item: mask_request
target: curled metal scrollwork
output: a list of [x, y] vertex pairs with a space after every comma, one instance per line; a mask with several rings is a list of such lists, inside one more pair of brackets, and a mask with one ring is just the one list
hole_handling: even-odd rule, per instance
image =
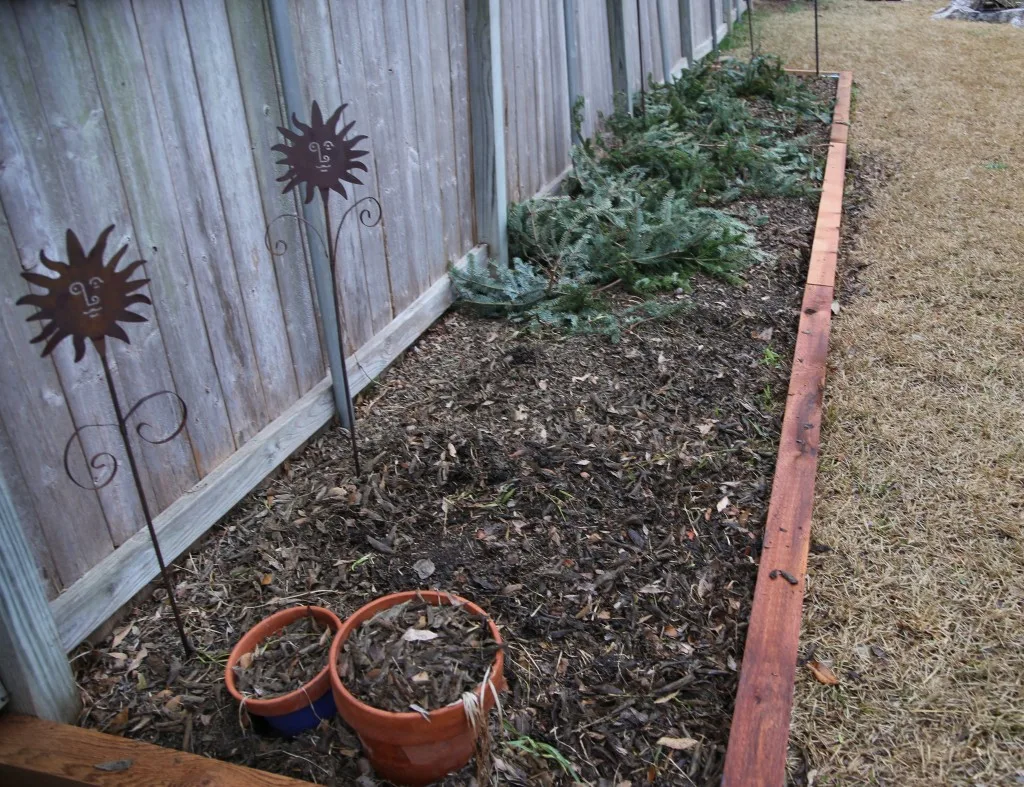
[[382, 219], [382, 205], [375, 196], [366, 196], [354, 202], [343, 214], [336, 228], [330, 248], [316, 226], [299, 214], [289, 213], [279, 215], [269, 222], [266, 228], [264, 242], [269, 253], [274, 257], [280, 257], [286, 254], [289, 248], [287, 243], [283, 238], [273, 239], [272, 234], [274, 225], [283, 220], [291, 219], [304, 226], [317, 238], [326, 256], [330, 259], [336, 259], [341, 231], [348, 216], [358, 209], [357, 217], [364, 227], [371, 228], [379, 225]]
[[[94, 491], [104, 488], [112, 482], [117, 473], [120, 464], [115, 455], [108, 451], [101, 451], [90, 455], [82, 439], [82, 433], [89, 429], [117, 427], [117, 424], [105, 423], [84, 425], [76, 429], [66, 443], [63, 458], [65, 472], [70, 480], [82, 489]], [[188, 409], [184, 400], [173, 391], [165, 390], [142, 397], [124, 416], [124, 422], [126, 426], [147, 402], [161, 396], [170, 396], [175, 400], [180, 410], [179, 419], [171, 432], [165, 436], [154, 436], [155, 426], [145, 421], [141, 421], [133, 427], [134, 431], [144, 442], [155, 445], [164, 444], [175, 438], [184, 428], [187, 421]], [[71, 467], [70, 457], [72, 448], [76, 440], [86, 458], [86, 463], [92, 472], [91, 484], [82, 483], [76, 476]]]
[[[360, 206], [365, 206], [358, 211], [359, 222], [365, 227], [370, 228], [377, 226], [382, 218], [382, 206], [375, 196], [366, 196], [356, 201], [343, 213], [336, 230], [333, 245], [333, 250], [336, 257], [341, 231], [348, 216]], [[368, 202], [371, 205], [363, 205]]]

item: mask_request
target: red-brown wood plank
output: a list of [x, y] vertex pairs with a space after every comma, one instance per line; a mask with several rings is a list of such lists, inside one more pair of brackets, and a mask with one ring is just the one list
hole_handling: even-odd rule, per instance
[[779, 787], [785, 783], [785, 770], [812, 516], [835, 271], [841, 216], [852, 74], [844, 71], [839, 78], [832, 136], [802, 309], [767, 521], [726, 758], [722, 787]]
[[829, 150], [816, 223], [814, 239], [812, 243], [807, 283], [822, 286], [834, 286], [842, 213], [842, 206], [847, 150], [847, 144], [832, 142]]
[[[67, 725], [58, 724], [26, 716], [11, 715], [0, 719], [0, 784], [12, 787], [75, 787], [79, 785], [100, 785], [104, 787], [299, 787], [309, 787], [305, 782], [167, 748]], [[100, 765], [116, 768], [112, 770], [100, 769]], [[115, 763], [124, 768], [118, 771]]]

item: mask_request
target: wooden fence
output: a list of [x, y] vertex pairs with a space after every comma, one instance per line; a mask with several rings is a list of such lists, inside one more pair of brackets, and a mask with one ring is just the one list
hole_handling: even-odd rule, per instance
[[[0, 0], [0, 322], [6, 334], [0, 349], [0, 465], [22, 531], [35, 557], [63, 645], [70, 649], [156, 574], [129, 474], [94, 493], [68, 483], [62, 466], [65, 442], [78, 425], [114, 422], [94, 357], [75, 365], [67, 345], [42, 360], [17, 298], [29, 291], [19, 273], [38, 268], [40, 251], [61, 260], [66, 227], [90, 243], [108, 223], [117, 225], [111, 243], [128, 244], [130, 259], [145, 258], [152, 307], [149, 323], [132, 326], [131, 344], [111, 347], [117, 386], [128, 403], [159, 389], [176, 390], [190, 405], [185, 431], [169, 444], [138, 446], [143, 480], [168, 557], [179, 554], [333, 414], [305, 236], [295, 221], [275, 222], [273, 238], [288, 244], [283, 257], [269, 254], [264, 231], [276, 215], [299, 212], [295, 197], [280, 195], [273, 145], [286, 116], [268, 3], [251, 0]], [[302, 118], [315, 97], [325, 108], [348, 102], [344, 119], [369, 136], [368, 175], [350, 198], [378, 195], [384, 209], [379, 227], [346, 226], [340, 242], [343, 276], [338, 297], [343, 310], [353, 388], [364, 387], [452, 302], [445, 270], [479, 253], [495, 233], [481, 224], [479, 203], [503, 164], [507, 198], [519, 201], [553, 185], [569, 166], [571, 90], [584, 97], [584, 133], [593, 133], [599, 114], [611, 112], [615, 86], [639, 89], [644, 73], [658, 80], [704, 54], [725, 35], [741, 6], [730, 0], [408, 0], [285, 0], [303, 93]], [[474, 67], [501, 70], [503, 125], [489, 138], [483, 92], [472, 90]], [[499, 51], [483, 67], [473, 59], [488, 49], [472, 34], [475, 3], [500, 16]], [[71, 459], [80, 473], [87, 473], [86, 458], [117, 444], [116, 436], [92, 429]], [[493, 145], [494, 173], [481, 173], [482, 148]], [[156, 408], [146, 418], [158, 429], [173, 419]], [[503, 199], [489, 200], [503, 214]]]

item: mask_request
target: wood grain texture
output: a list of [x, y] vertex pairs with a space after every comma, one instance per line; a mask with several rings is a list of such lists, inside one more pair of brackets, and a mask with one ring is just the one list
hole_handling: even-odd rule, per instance
[[59, 575], [48, 547], [29, 487], [25, 480], [18, 458], [17, 449], [12, 441], [0, 415], [0, 482], [6, 483], [16, 519], [20, 526], [35, 562], [33, 562], [48, 601], [54, 598], [60, 593]]
[[[232, 253], [203, 115], [196, 75], [189, 54], [188, 40], [180, 5], [167, 0], [134, 3], [138, 32], [154, 105], [153, 117], [157, 120], [169, 171], [170, 189], [165, 184], [166, 212], [175, 207], [184, 234], [186, 253], [175, 250], [178, 266], [187, 261], [194, 276], [201, 310], [190, 313], [204, 322], [209, 333], [208, 345], [216, 362], [216, 374], [207, 379], [206, 388], [215, 391], [213, 384], [218, 382], [229, 417], [233, 448], [250, 439], [267, 419], [267, 405], [260, 382], [251, 380], [256, 360], [244, 299]], [[230, 454], [229, 450], [203, 469], [208, 473]], [[190, 312], [173, 312], [170, 318], [179, 319]], [[188, 400], [192, 390], [183, 388], [180, 394]], [[194, 353], [202, 351], [202, 345], [190, 346]]]
[[[379, 148], [374, 138], [366, 80], [363, 72], [364, 52], [354, 7], [347, 12], [342, 6], [331, 10], [336, 65], [342, 101], [350, 105], [346, 112], [349, 122], [356, 120], [355, 133], [367, 135], [360, 147], [370, 152], [363, 160], [371, 170], [362, 178], [364, 185], [351, 185], [350, 205], [367, 196], [381, 197], [378, 176]], [[358, 232], [362, 258], [358, 261], [347, 261], [342, 264], [356, 264], [360, 275], [350, 286], [364, 293], [368, 335], [372, 336], [384, 328], [392, 320], [393, 314], [387, 255], [384, 242], [384, 229], [380, 226], [374, 227], [354, 226], [352, 231]], [[347, 221], [359, 225], [358, 215], [352, 215]]]
[[[449, 160], [438, 143], [438, 115], [443, 113], [435, 102], [431, 55], [431, 39], [427, 8], [420, 0], [407, 0], [405, 5], [412, 81], [416, 155], [419, 166], [421, 199], [420, 204], [423, 216], [424, 244], [420, 249], [419, 265], [426, 275], [423, 283], [428, 285], [444, 276], [449, 262], [446, 251], [441, 168]], [[445, 62], [440, 62], [439, 67], [445, 71]]]
[[[775, 473], [731, 729], [722, 784], [726, 787], [778, 787], [785, 783], [787, 748], [811, 529], [833, 294], [833, 286], [808, 282], [805, 289]], [[823, 184], [822, 207], [841, 205], [843, 189], [841, 162], [845, 160], [845, 145], [833, 145], [833, 151], [842, 148], [843, 159], [831, 155]], [[839, 219], [816, 230], [814, 245], [824, 243], [838, 247]], [[793, 586], [778, 573], [784, 571], [798, 580]], [[848, 110], [848, 92], [838, 103]]]
[[78, 690], [59, 640], [40, 577], [27, 542], [20, 527], [18, 513], [6, 484], [0, 477], [0, 576], [0, 679], [11, 696], [10, 702], [14, 711], [30, 714], [55, 721], [71, 721], [76, 717], [80, 706]]
[[147, 259], [146, 269], [154, 302], [152, 316], [159, 324], [177, 388], [188, 400], [195, 440], [193, 446], [199, 473], [208, 472], [235, 449], [234, 426], [253, 434], [254, 424], [263, 418], [261, 396], [253, 397], [244, 381], [252, 353], [239, 353], [239, 349], [248, 346], [248, 333], [243, 320], [236, 328], [242, 335], [232, 335], [230, 323], [214, 310], [211, 331], [203, 319], [195, 279], [188, 263], [188, 247], [178, 205], [175, 201], [171, 169], [150, 86], [135, 19], [130, 0], [116, 0], [102, 7], [86, 4], [80, 11], [83, 29], [91, 51], [98, 53], [117, 51], [120, 56], [93, 58], [98, 87], [107, 111], [107, 121], [133, 220], [138, 232], [138, 244]]
[[[75, 429], [55, 366], [50, 360], [39, 358], [38, 346], [29, 343], [39, 330], [25, 321], [23, 307], [16, 307], [13, 301], [30, 290], [20, 275], [19, 257], [4, 213], [0, 212], [0, 292], [0, 339], [5, 367], [18, 372], [0, 374], [0, 419], [4, 424], [12, 452], [5, 461], [17, 466], [5, 471], [5, 477], [14, 478], [16, 472], [23, 479], [34, 510], [21, 520], [26, 530], [36, 524], [29, 537], [39, 565], [49, 574], [57, 590], [70, 584], [114, 549], [97, 493], [80, 490], [66, 481], [62, 461], [65, 442]], [[10, 149], [5, 143], [11, 139], [5, 126], [6, 114], [0, 97], [0, 153], [6, 165], [0, 169], [0, 194], [4, 194], [4, 178], [18, 170], [16, 158], [7, 156]], [[76, 511], [76, 538], [69, 537], [66, 518], [69, 510]], [[82, 452], [77, 450], [76, 464], [83, 464]]]
[[253, 155], [267, 156], [267, 151], [254, 152], [248, 130], [226, 9], [222, 0], [206, 0], [200, 3], [183, 3], [188, 50], [198, 89], [198, 96], [229, 241], [231, 255], [228, 260], [216, 260], [214, 264], [234, 263], [255, 356], [255, 364], [268, 412], [259, 424], [279, 414], [298, 397], [298, 388], [273, 258], [265, 245], [264, 238], [267, 221], [259, 197], [261, 185], [257, 179]]
[[[277, 127], [286, 125], [272, 42], [272, 34], [262, 4], [244, 0], [227, 0], [227, 10], [233, 48], [263, 214], [268, 223], [281, 214], [300, 214], [295, 193], [284, 195], [275, 179], [281, 174], [271, 147], [281, 141]], [[325, 361], [319, 335], [310, 263], [300, 225], [292, 220], [275, 223], [274, 240], [283, 241], [288, 251], [274, 261], [279, 292], [290, 344], [292, 361], [300, 394], [304, 393], [324, 377]]]
[[456, 148], [456, 168], [460, 237], [460, 254], [470, 250], [476, 242], [476, 233], [473, 188], [472, 161], [472, 140], [469, 111], [468, 54], [466, 8], [464, 3], [445, 2], [448, 21], [448, 37], [447, 44], [451, 74], [451, 89], [453, 120], [453, 131]]
[[[309, 783], [204, 757], [86, 729], [18, 715], [9, 715], [0, 720], [0, 782], [11, 785], [34, 785], [38, 787], [74, 787], [78, 785], [96, 785], [100, 787], [205, 787], [301, 787]], [[97, 770], [96, 765], [122, 760], [129, 762], [129, 767], [120, 771]]]
[[680, 21], [681, 38], [682, 48], [682, 56], [686, 61], [687, 68], [694, 62], [694, 47], [693, 24], [693, 17], [691, 9], [691, 0], [678, 0], [678, 10]]
[[[309, 122], [313, 100], [317, 102], [324, 116], [328, 117], [343, 102], [330, 6], [325, 0], [290, 3], [292, 30], [298, 64], [302, 102], [291, 110], [302, 122]], [[358, 222], [350, 219], [339, 225], [342, 216], [353, 196], [353, 191], [346, 189], [351, 199], [345, 200], [335, 194], [329, 194], [332, 214], [332, 228], [326, 228], [323, 220], [320, 194], [316, 194], [313, 201], [315, 224], [320, 235], [329, 244], [334, 242], [335, 233], [339, 231], [337, 249], [337, 280], [334, 295], [345, 336], [345, 355], [351, 352], [372, 336], [373, 330], [369, 299], [366, 292], [366, 276], [363, 268], [365, 260], [362, 250], [362, 236]], [[338, 122], [343, 125], [357, 120], [359, 127], [354, 133], [367, 133], [364, 118], [359, 117], [354, 107], [348, 107]], [[373, 163], [363, 158], [368, 168]]]
[[397, 280], [398, 270], [403, 270], [410, 285], [402, 298], [395, 291], [395, 312], [401, 311], [427, 288], [430, 277], [430, 265], [423, 263], [423, 256], [431, 245], [438, 228], [426, 227], [424, 201], [436, 201], [436, 192], [427, 195], [422, 190], [425, 162], [421, 161], [417, 133], [414, 67], [409, 42], [409, 20], [405, 12], [406, 0], [382, 0], [379, 7], [384, 16], [385, 49], [389, 74], [387, 85], [395, 135], [395, 147], [383, 154], [395, 158], [399, 166], [405, 198], [402, 210], [398, 215], [398, 227], [392, 227], [410, 235], [412, 254], [405, 258], [390, 257], [393, 283]]
[[498, 0], [468, 0], [467, 19], [468, 64], [474, 183], [475, 215], [478, 239], [488, 245], [491, 255], [502, 265], [508, 265], [506, 154], [505, 147], [505, 109], [501, 38], [501, 7]]
[[[18, 253], [16, 257], [4, 256], [5, 295], [10, 294], [9, 320], [24, 320], [27, 314], [13, 307], [13, 301], [29, 289], [17, 276], [20, 271], [39, 268], [39, 252], [45, 249], [52, 259], [64, 257], [64, 233], [76, 209], [64, 177], [75, 177], [70, 160], [84, 155], [78, 148], [61, 148], [61, 132], [82, 115], [66, 114], [61, 108], [44, 115], [36, 76], [20, 33], [23, 21], [15, 15], [15, 5], [0, 3], [0, 96], [4, 106], [0, 118], [4, 167], [0, 168], [0, 196], [10, 233]], [[19, 361], [19, 375], [28, 380], [35, 379], [34, 365], [52, 363], [56, 370], [57, 387], [29, 388], [23, 406], [45, 395], [49, 411], [56, 405], [66, 405], [70, 419], [51, 421], [55, 430], [59, 424], [72, 424], [67, 433], [41, 435], [60, 447], [51, 455], [52, 466], [60, 467], [64, 444], [74, 429], [76, 416], [83, 423], [113, 423], [114, 417], [103, 382], [83, 364], [73, 364], [73, 354], [65, 347], [58, 348], [47, 361], [39, 358], [37, 347], [0, 346], [8, 363]], [[71, 535], [63, 514], [53, 519], [42, 515], [53, 556], [65, 584], [73, 581], [89, 563], [113, 549], [113, 535], [122, 536], [121, 523], [136, 521], [141, 512], [130, 477], [122, 474], [98, 494], [104, 517], [99, 523], [86, 514], [81, 532]], [[72, 450], [72, 464], [82, 473], [85, 453], [91, 456], [103, 451], [107, 441], [95, 430], [85, 430], [83, 451]], [[37, 499], [54, 494], [47, 486], [36, 487], [40, 479], [58, 485], [64, 469], [47, 477], [45, 462], [24, 474]], [[55, 494], [68, 496], [62, 501], [65, 511], [74, 505], [73, 486]], [[96, 220], [80, 232], [103, 229]], [[85, 116], [95, 127], [95, 116], [87, 110]], [[53, 22], [47, 15], [40, 22], [45, 26]], [[37, 479], [35, 468], [39, 467], [42, 477]], [[23, 4], [17, 5], [18, 12], [26, 10]], [[112, 530], [107, 521], [117, 523]]]
[[438, 275], [443, 275], [447, 266], [459, 258], [463, 254], [459, 213], [459, 202], [457, 172], [457, 150], [454, 126], [451, 62], [448, 46], [448, 15], [445, 0], [429, 0], [423, 10], [427, 18], [427, 31], [422, 40], [430, 56], [429, 71], [431, 78], [431, 93], [432, 111], [426, 118], [433, 118], [436, 125], [437, 174], [443, 243], [442, 267]]
[[[55, 153], [54, 159], [64, 191], [59, 198], [66, 227], [74, 227], [80, 238], [94, 240], [106, 225], [116, 224], [108, 253], [127, 243], [129, 259], [148, 258], [150, 250], [141, 247], [125, 192], [122, 167], [113, 147], [109, 127], [110, 114], [103, 102], [91, 63], [91, 52], [76, 8], [58, 3], [17, 3], [16, 9], [28, 59]], [[149, 309], [149, 322], [134, 324], [128, 332], [132, 344], [113, 342], [107, 348], [119, 393], [127, 408], [155, 390], [176, 388], [159, 325], [159, 315]], [[190, 441], [194, 437], [200, 444], [204, 437], [188, 425], [187, 438], [156, 446], [137, 440], [134, 448], [141, 461], [142, 484], [153, 507], [160, 509], [195, 482], [197, 473]], [[95, 406], [104, 407], [107, 394], [95, 371], [95, 355], [78, 365], [76, 385], [96, 395]], [[157, 432], [168, 435], [176, 427], [178, 415], [174, 408], [149, 407], [146, 416]], [[140, 518], [107, 517], [115, 545], [139, 528]], [[75, 404], [75, 419], [89, 424], [96, 415], [92, 409], [80, 411]], [[70, 343], [55, 351], [63, 356], [70, 352]], [[63, 246], [63, 232], [50, 240]], [[153, 295], [153, 287], [146, 287], [147, 294]]]
[[625, 0], [606, 0], [606, 11], [613, 94], [623, 96], [628, 111], [632, 112], [632, 92], [634, 88], [633, 74], [636, 70], [630, 68], [630, 53], [635, 45], [635, 37], [629, 35], [626, 21], [627, 16], [624, 4]]
[[[173, 562], [268, 474], [333, 417], [335, 410], [329, 377], [318, 384], [223, 463], [156, 518], [155, 525], [165, 559]], [[116, 551], [106, 557], [50, 604], [64, 649], [71, 650], [158, 575], [158, 566], [147, 534], [143, 531], [132, 537]], [[358, 393], [388, 366], [453, 303], [453, 292], [447, 275], [418, 297], [415, 302], [348, 360], [352, 394]], [[471, 258], [480, 259], [485, 252], [481, 245], [464, 256], [456, 265], [465, 266]]]

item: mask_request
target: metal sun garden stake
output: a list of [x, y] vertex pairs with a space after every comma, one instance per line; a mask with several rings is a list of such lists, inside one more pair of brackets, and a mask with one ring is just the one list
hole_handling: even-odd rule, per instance
[[[98, 353], [136, 490], [163, 579], [180, 637], [186, 653], [192, 652], [174, 596], [173, 587], [161, 550], [129, 437], [128, 425], [142, 406], [157, 397], [171, 396], [180, 409], [179, 420], [171, 433], [164, 437], [153, 437], [151, 424], [141, 422], [133, 429], [139, 438], [150, 444], [162, 444], [170, 441], [182, 431], [187, 419], [187, 405], [176, 393], [164, 390], [145, 396], [126, 412], [122, 408], [113, 380], [106, 344], [108, 337], [129, 343], [129, 338], [120, 323], [146, 323], [147, 318], [128, 309], [136, 304], [152, 304], [147, 296], [136, 291], [148, 283], [149, 279], [131, 279], [132, 275], [145, 263], [138, 259], [121, 270], [116, 270], [128, 247], [123, 245], [107, 262], [105, 258], [107, 240], [114, 229], [113, 224], [105, 229], [88, 253], [70, 228], [66, 235], [67, 263], [49, 260], [41, 250], [40, 262], [57, 276], [53, 277], [31, 272], [21, 273], [24, 279], [44, 291], [23, 296], [15, 303], [39, 308], [26, 320], [43, 322], [41, 333], [32, 339], [32, 343], [45, 342], [41, 356], [46, 357], [66, 338], [72, 338], [76, 364], [86, 355], [86, 340], [90, 340]], [[119, 464], [117, 458], [109, 452], [101, 452], [86, 458], [92, 474], [89, 484], [78, 481], [70, 465], [70, 453], [76, 439], [84, 450], [81, 436], [84, 430], [113, 426], [109, 424], [87, 424], [76, 429], [66, 444], [63, 461], [69, 479], [84, 490], [99, 490], [108, 485], [116, 474]]]
[[[267, 245], [273, 255], [282, 256], [288, 247], [282, 239], [270, 246], [270, 229], [280, 219], [292, 218], [306, 226], [319, 240], [329, 260], [331, 282], [335, 298], [340, 291], [337, 273], [337, 247], [345, 220], [358, 206], [365, 205], [358, 212], [359, 222], [366, 227], [374, 227], [380, 222], [382, 213], [379, 201], [373, 195], [357, 200], [343, 214], [331, 241], [330, 191], [334, 191], [344, 199], [348, 199], [345, 183], [363, 185], [355, 171], [369, 172], [367, 166], [358, 160], [369, 153], [356, 147], [367, 135], [347, 136], [356, 123], [350, 122], [337, 132], [337, 126], [347, 104], [342, 104], [325, 121], [318, 103], [313, 101], [310, 124], [301, 123], [293, 112], [292, 123], [298, 131], [282, 127], [278, 129], [287, 141], [270, 148], [285, 156], [276, 163], [288, 166], [288, 171], [277, 180], [287, 182], [282, 192], [286, 193], [305, 184], [305, 204], [310, 203], [319, 189], [323, 207], [326, 239], [299, 214], [286, 214], [276, 217], [267, 228]], [[338, 340], [342, 356], [341, 372], [343, 387], [347, 395], [349, 387], [344, 357], [344, 315], [340, 313], [337, 320]], [[349, 433], [356, 476], [360, 475], [354, 408], [351, 412]]]

